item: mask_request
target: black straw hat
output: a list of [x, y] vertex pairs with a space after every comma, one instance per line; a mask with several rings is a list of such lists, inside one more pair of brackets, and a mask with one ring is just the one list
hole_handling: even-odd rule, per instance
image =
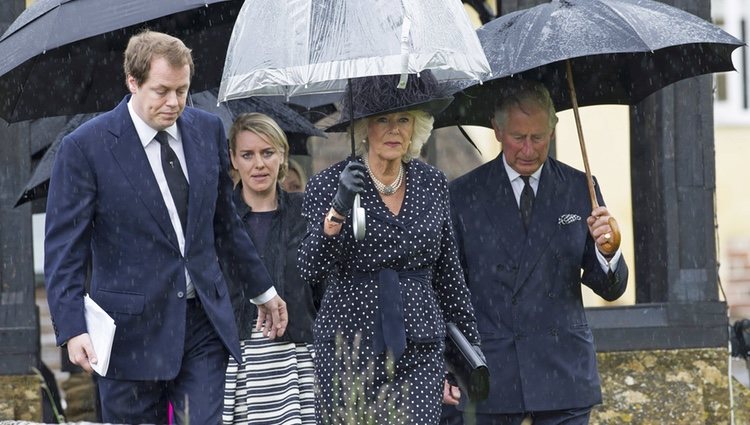
[[[326, 129], [327, 132], [340, 132], [345, 131], [352, 121], [367, 117], [411, 110], [422, 110], [434, 116], [445, 109], [453, 101], [453, 96], [446, 96], [440, 92], [438, 82], [429, 70], [424, 70], [418, 75], [409, 73], [406, 87], [402, 89], [397, 87], [401, 76], [397, 74], [366, 77], [352, 79], [342, 100], [341, 117], [338, 123]], [[351, 89], [353, 97], [353, 113], [350, 119], [351, 108], [349, 102]]]

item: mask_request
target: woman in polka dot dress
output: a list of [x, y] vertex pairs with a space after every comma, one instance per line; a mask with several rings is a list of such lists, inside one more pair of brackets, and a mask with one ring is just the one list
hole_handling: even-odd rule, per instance
[[[335, 164], [313, 177], [307, 185], [302, 212], [308, 222], [307, 234], [300, 248], [299, 266], [305, 280], [313, 286], [326, 285], [322, 306], [314, 325], [315, 365], [317, 391], [316, 412], [319, 424], [360, 423], [365, 420], [386, 424], [438, 424], [443, 395], [445, 371], [443, 359], [446, 320], [454, 322], [473, 344], [480, 343], [474, 315], [458, 257], [450, 220], [446, 177], [441, 171], [416, 159], [432, 128], [433, 114], [445, 108], [452, 98], [434, 98], [436, 83], [430, 72], [423, 72], [420, 79], [410, 74], [406, 89], [397, 89], [399, 76], [368, 77], [352, 81], [351, 88], [355, 103], [353, 129], [358, 145], [356, 158]], [[355, 193], [360, 193], [362, 206], [367, 212], [366, 237], [360, 241], [354, 239], [350, 211]], [[343, 336], [344, 350], [337, 353], [336, 335]], [[350, 119], [346, 117], [330, 130], [339, 130]], [[361, 337], [361, 344], [352, 344]]]

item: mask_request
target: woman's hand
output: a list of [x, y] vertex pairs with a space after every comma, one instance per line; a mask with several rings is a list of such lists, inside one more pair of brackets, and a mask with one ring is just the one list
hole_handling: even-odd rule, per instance
[[447, 379], [444, 382], [443, 403], [449, 405], [458, 405], [460, 400], [461, 395], [459, 387], [450, 384]]
[[339, 177], [339, 183], [337, 191], [332, 202], [332, 206], [341, 216], [346, 216], [352, 208], [355, 196], [364, 191], [365, 178], [366, 168], [363, 164], [356, 161], [350, 161], [341, 173]]

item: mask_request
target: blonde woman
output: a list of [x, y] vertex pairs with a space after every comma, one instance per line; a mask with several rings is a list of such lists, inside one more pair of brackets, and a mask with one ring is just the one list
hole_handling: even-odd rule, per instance
[[[438, 424], [443, 396], [445, 371], [443, 361], [447, 321], [454, 321], [472, 343], [479, 344], [479, 335], [452, 234], [446, 178], [442, 172], [416, 158], [431, 132], [434, 114], [443, 109], [453, 99], [436, 97], [437, 82], [427, 70], [419, 77], [411, 76], [405, 89], [397, 88], [399, 75], [355, 79], [350, 86], [354, 100], [353, 131], [359, 147], [356, 157], [333, 165], [313, 177], [307, 185], [303, 213], [308, 221], [308, 232], [300, 250], [300, 268], [306, 281], [314, 288], [325, 283], [326, 288], [319, 316], [315, 323], [316, 372], [319, 394], [316, 398], [316, 413], [321, 423], [337, 421], [352, 394], [361, 394], [371, 408], [368, 420], [378, 424]], [[350, 343], [361, 337], [357, 369], [369, 378], [362, 392], [352, 386], [363, 384], [344, 380], [341, 373], [348, 367], [336, 351], [337, 334]], [[355, 194], [360, 194], [362, 203], [367, 212], [367, 233], [364, 240], [356, 241], [352, 234], [351, 208]], [[393, 409], [378, 407], [382, 396], [393, 403]], [[347, 125], [349, 117], [344, 118], [337, 128]], [[393, 412], [399, 412], [399, 418], [389, 417]]]
[[240, 180], [234, 190], [234, 202], [244, 225], [271, 276], [277, 291], [287, 302], [290, 319], [286, 334], [272, 341], [253, 328], [258, 311], [244, 293], [242, 283], [234, 278], [231, 263], [224, 267], [231, 293], [241, 339], [242, 363], [230, 359], [227, 372], [223, 417], [224, 423], [239, 424], [314, 424], [313, 368], [311, 355], [312, 325], [316, 312], [311, 287], [302, 280], [297, 268], [297, 250], [305, 231], [305, 220], [301, 217], [302, 193], [286, 193], [280, 186], [288, 170], [289, 147], [285, 134], [271, 117], [256, 112], [237, 116], [229, 134], [231, 166]]

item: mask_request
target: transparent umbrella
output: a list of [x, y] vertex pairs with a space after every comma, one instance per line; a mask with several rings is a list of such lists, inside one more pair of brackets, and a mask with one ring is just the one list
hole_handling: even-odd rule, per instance
[[[383, 75], [402, 74], [399, 85], [404, 86], [409, 75], [429, 69], [439, 81], [464, 80], [479, 80], [490, 72], [489, 65], [460, 0], [379, 0], [363, 1], [299, 0], [289, 1], [267, 0], [247, 0], [240, 11], [229, 43], [219, 95], [220, 101], [252, 96], [277, 96], [291, 102], [309, 106], [339, 98], [351, 78]], [[355, 237], [361, 240], [364, 236], [364, 211], [358, 208], [358, 198], [353, 213]], [[352, 154], [355, 143], [352, 136]]]

